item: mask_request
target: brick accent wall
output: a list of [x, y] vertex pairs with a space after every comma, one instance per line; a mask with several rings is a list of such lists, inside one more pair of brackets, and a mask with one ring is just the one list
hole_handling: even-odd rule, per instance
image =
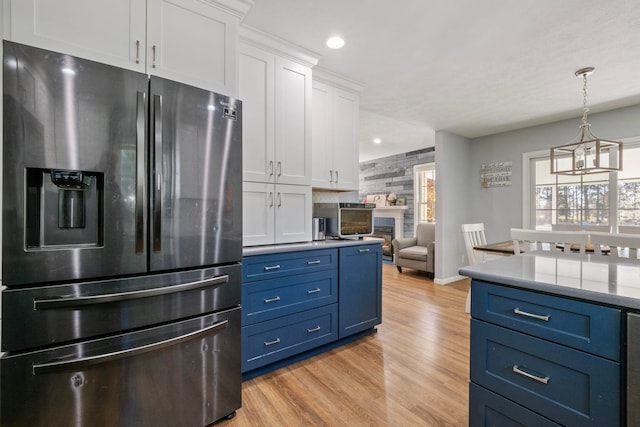
[[414, 198], [413, 185], [414, 187], [413, 166], [435, 162], [435, 147], [429, 147], [424, 149], [372, 160], [360, 163], [359, 197], [361, 201], [369, 194], [381, 194], [396, 193], [398, 197], [406, 197], [406, 204], [409, 208], [405, 211], [403, 236], [409, 237], [414, 235], [414, 212], [413, 208]]

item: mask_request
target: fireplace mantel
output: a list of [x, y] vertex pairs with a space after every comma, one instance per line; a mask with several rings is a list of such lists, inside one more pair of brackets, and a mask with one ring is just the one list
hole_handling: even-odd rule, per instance
[[394, 238], [403, 238], [404, 217], [404, 213], [408, 208], [408, 206], [385, 206], [383, 207], [376, 207], [374, 210], [374, 217], [394, 218]]

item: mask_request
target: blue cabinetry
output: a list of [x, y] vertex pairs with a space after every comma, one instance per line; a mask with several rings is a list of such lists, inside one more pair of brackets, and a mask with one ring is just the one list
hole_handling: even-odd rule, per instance
[[380, 245], [364, 245], [343, 248], [339, 249], [339, 261], [340, 265], [339, 276], [339, 339], [373, 327], [381, 323], [382, 312], [381, 308], [382, 276], [381, 266], [382, 256], [382, 249]]
[[371, 329], [381, 321], [381, 246], [377, 243], [337, 248], [265, 254], [244, 257], [243, 264], [242, 307], [242, 373], [270, 370], [275, 362], [286, 363], [285, 360], [309, 351], [327, 346], [340, 344], [339, 340]]
[[[618, 426], [621, 421], [621, 310], [585, 302], [482, 282], [475, 279], [472, 284], [470, 426], [497, 425], [513, 425], [510, 420], [517, 419], [520, 425], [537, 425]], [[518, 414], [528, 417], [528, 423], [518, 418]]]

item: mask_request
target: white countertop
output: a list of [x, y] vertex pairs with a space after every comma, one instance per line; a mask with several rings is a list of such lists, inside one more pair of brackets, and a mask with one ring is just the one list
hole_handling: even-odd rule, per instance
[[614, 259], [602, 256], [574, 253], [544, 253], [540, 252], [513, 256], [503, 257], [477, 265], [464, 267], [459, 270], [460, 274], [479, 280], [539, 291], [640, 310], [640, 260]]
[[243, 247], [243, 256], [248, 256], [290, 252], [314, 250], [336, 248], [348, 246], [354, 246], [366, 244], [381, 244], [385, 239], [367, 237], [363, 240], [351, 239], [328, 239], [320, 241], [315, 241], [298, 243], [280, 244], [257, 246]]

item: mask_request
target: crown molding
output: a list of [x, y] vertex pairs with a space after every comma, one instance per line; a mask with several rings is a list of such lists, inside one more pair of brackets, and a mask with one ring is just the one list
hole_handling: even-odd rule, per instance
[[342, 89], [360, 94], [364, 89], [365, 85], [357, 81], [324, 68], [316, 66], [313, 70], [313, 80], [339, 87]]
[[241, 24], [238, 32], [240, 41], [245, 43], [287, 58], [308, 67], [312, 68], [316, 66], [320, 55], [288, 41], [257, 29], [247, 25]]
[[248, 11], [254, 6], [256, 0], [198, 0], [204, 3], [208, 3], [213, 5], [241, 19], [245, 16]]

